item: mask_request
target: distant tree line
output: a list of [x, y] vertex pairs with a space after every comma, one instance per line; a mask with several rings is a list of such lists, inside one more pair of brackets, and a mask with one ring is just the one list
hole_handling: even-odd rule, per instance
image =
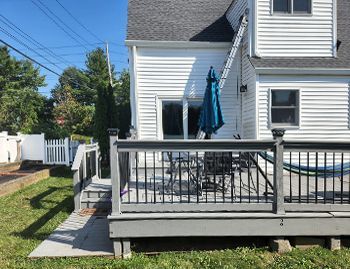
[[108, 149], [108, 128], [120, 128], [120, 137], [125, 137], [125, 133], [129, 130], [130, 120], [130, 105], [129, 101], [130, 91], [130, 82], [129, 73], [125, 70], [117, 76], [114, 66], [111, 66], [112, 85], [111, 86], [106, 56], [103, 49], [97, 48], [86, 55], [85, 68], [81, 69], [74, 67], [69, 67], [65, 69], [59, 78], [57, 85], [52, 89], [50, 98], [39, 93], [40, 88], [46, 86], [45, 76], [40, 75], [40, 69], [27, 60], [19, 60], [11, 56], [7, 47], [0, 47], [0, 130], [5, 130], [11, 133], [21, 132], [26, 133], [32, 133], [45, 132], [47, 137], [58, 138], [69, 136], [73, 134], [92, 136], [99, 141], [102, 153], [106, 157]]

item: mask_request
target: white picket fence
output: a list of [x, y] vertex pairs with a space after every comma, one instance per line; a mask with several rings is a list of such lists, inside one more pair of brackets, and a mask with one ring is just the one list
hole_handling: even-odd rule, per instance
[[57, 139], [45, 140], [45, 159], [44, 163], [46, 164], [53, 165], [64, 165], [69, 166], [70, 162], [69, 153], [69, 140], [70, 139], [67, 138], [63, 139]]
[[44, 162], [45, 164], [54, 165], [64, 165], [68, 166], [73, 162], [77, 152], [77, 150], [79, 146], [79, 141], [72, 141], [68, 138], [64, 138], [66, 139], [55, 139], [45, 140], [45, 158]]
[[45, 139], [45, 134], [23, 134], [19, 133], [16, 135], [8, 135], [8, 132], [4, 131], [0, 133], [0, 163], [4, 163], [27, 160], [36, 161], [40, 161], [45, 164], [52, 165], [65, 165], [69, 166], [73, 162], [79, 145], [79, 141], [72, 141], [68, 138], [62, 139]]

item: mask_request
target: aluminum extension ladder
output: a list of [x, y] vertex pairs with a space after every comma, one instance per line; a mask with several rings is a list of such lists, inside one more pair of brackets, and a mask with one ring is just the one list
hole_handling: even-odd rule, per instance
[[[239, 28], [233, 40], [233, 44], [227, 55], [226, 59], [221, 70], [219, 83], [219, 87], [220, 91], [221, 91], [225, 84], [227, 78], [232, 66], [232, 64], [237, 53], [243, 37], [245, 30], [248, 25], [248, 11], [246, 11], [245, 15], [242, 16]], [[196, 139], [202, 140], [205, 139], [206, 134], [203, 131], [199, 130], [198, 135], [197, 133]]]
[[247, 11], [246, 14], [241, 17], [241, 20], [239, 28], [233, 42], [233, 44], [229, 52], [228, 53], [222, 69], [221, 70], [220, 78], [219, 83], [219, 88], [221, 91], [225, 84], [227, 78], [232, 66], [232, 64], [237, 53], [243, 37], [245, 30], [248, 25], [248, 20]]

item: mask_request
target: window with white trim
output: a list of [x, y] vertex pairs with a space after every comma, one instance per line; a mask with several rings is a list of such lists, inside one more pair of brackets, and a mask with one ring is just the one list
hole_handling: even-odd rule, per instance
[[273, 13], [294, 14], [311, 14], [312, 10], [312, 0], [272, 0], [273, 6]]
[[162, 121], [163, 139], [183, 139], [184, 137], [183, 126], [183, 103], [184, 102], [175, 100], [173, 101], [162, 101]]
[[202, 103], [202, 99], [179, 99], [169, 100], [165, 99], [161, 100], [161, 105], [162, 131], [163, 139], [195, 139], [197, 135], [199, 128], [198, 126], [201, 108]]
[[197, 135], [199, 130], [199, 126], [198, 126], [201, 109], [202, 101], [200, 100], [188, 100], [187, 105], [188, 103], [188, 118], [187, 123], [188, 129], [187, 127], [188, 133], [188, 139], [195, 139]]
[[270, 124], [273, 126], [299, 126], [299, 90], [283, 90], [271, 89], [270, 100]]

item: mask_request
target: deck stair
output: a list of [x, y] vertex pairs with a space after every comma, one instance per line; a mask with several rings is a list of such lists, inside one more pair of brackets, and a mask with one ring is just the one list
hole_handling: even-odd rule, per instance
[[93, 181], [82, 191], [81, 198], [81, 204], [80, 208], [82, 209], [89, 208], [93, 208], [110, 209], [111, 207], [111, 198], [112, 192], [111, 187], [111, 183], [110, 179], [101, 179]]

